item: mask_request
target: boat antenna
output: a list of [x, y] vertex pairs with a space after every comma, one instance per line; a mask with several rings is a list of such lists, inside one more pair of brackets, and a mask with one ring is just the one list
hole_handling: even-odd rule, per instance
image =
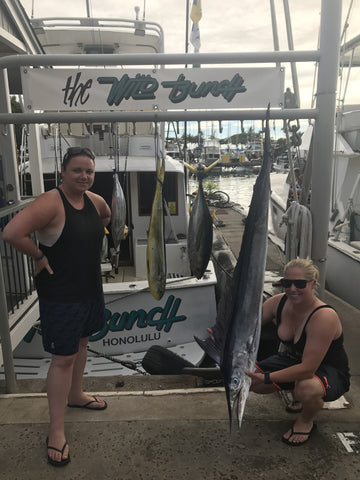
[[90, 0], [86, 0], [86, 1], [87, 17], [90, 18]]
[[145, 16], [146, 4], [146, 0], [144, 0], [143, 13], [143, 21], [145, 21]]

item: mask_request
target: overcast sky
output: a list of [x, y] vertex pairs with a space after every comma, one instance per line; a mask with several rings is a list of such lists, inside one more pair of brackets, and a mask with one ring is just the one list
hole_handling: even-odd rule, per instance
[[[269, 51], [274, 50], [270, 11], [270, 0], [202, 0], [203, 15], [199, 24], [201, 39], [200, 52], [226, 52]], [[135, 18], [135, 6], [140, 6], [140, 19], [143, 18], [145, 4], [145, 14], [146, 20], [159, 23], [164, 30], [166, 53], [181, 53], [185, 51], [186, 8], [186, 0], [89, 0], [91, 17]], [[321, 0], [289, 0], [294, 48], [298, 50], [312, 50], [317, 48], [320, 20]], [[58, 1], [40, 0], [21, 0], [28, 16], [41, 17], [71, 16], [75, 17], [87, 15], [86, 0], [62, 0]], [[298, 64], [301, 107], [306, 108], [310, 107], [313, 79], [313, 65], [305, 64]], [[280, 50], [287, 50], [288, 46], [284, 18], [283, 0], [275, 0]], [[357, 34], [355, 20], [360, 18], [360, 2], [353, 2], [358, 5], [353, 9], [347, 38], [351, 38]], [[343, 0], [343, 25], [351, 0]], [[286, 86], [291, 86], [290, 67], [286, 64]], [[353, 97], [350, 103], [360, 103], [360, 99]], [[193, 47], [189, 44], [189, 52], [193, 52]]]

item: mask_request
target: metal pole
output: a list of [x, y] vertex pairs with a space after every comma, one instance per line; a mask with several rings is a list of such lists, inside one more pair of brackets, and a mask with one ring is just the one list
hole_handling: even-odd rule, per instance
[[174, 65], [189, 64], [250, 63], [289, 62], [315, 62], [320, 60], [320, 54], [318, 50], [310, 51], [280, 51], [258, 52], [229, 52], [220, 54], [218, 53], [194, 53], [172, 54], [158, 53], [154, 54], [150, 53], [138, 54], [70, 54], [22, 55], [12, 55], [0, 57], [0, 68], [6, 68], [23, 66], [76, 66], [113, 65], [117, 66], [122, 65]]
[[[270, 7], [271, 13], [272, 27], [273, 37], [274, 49], [275, 51], [279, 51], [279, 44], [278, 33], [275, 8], [274, 1], [275, 0], [270, 0]], [[280, 67], [280, 62], [277, 62], [276, 65]]]
[[[186, 20], [185, 49], [185, 53], [188, 53], [188, 49], [189, 31], [189, 13], [190, 15], [189, 6], [189, 0], [186, 0]], [[183, 157], [185, 162], [187, 162], [187, 123], [185, 120], [184, 125], [184, 136], [183, 153]], [[189, 67], [186, 63], [185, 68]]]
[[189, 30], [189, 0], [186, 0], [186, 24], [185, 41], [185, 52], [188, 53], [188, 48]]
[[0, 260], [0, 331], [2, 354], [4, 367], [5, 379], [6, 393], [15, 393], [17, 389], [16, 377], [14, 369], [11, 339], [9, 327], [9, 321], [5, 291], [5, 286], [2, 266], [2, 262]]
[[[3, 124], [12, 124], [53, 123], [79, 123], [124, 122], [128, 122], [195, 121], [204, 121], [249, 120], [265, 120], [267, 109], [251, 109], [229, 110], [208, 110], [188, 111], [184, 110], [174, 111], [121, 111], [95, 112], [55, 112], [33, 113], [20, 113], [16, 114], [8, 113], [0, 113], [0, 126]], [[298, 119], [313, 119], [317, 118], [319, 113], [317, 109], [275, 109], [270, 111], [270, 119], [285, 119], [289, 120]]]
[[320, 58], [318, 74], [316, 105], [320, 116], [315, 120], [312, 177], [312, 186], [311, 209], [313, 224], [312, 251], [312, 259], [319, 269], [320, 273], [320, 298], [323, 294], [325, 285], [329, 217], [330, 213], [331, 183], [333, 168], [333, 152], [337, 80], [339, 64], [342, 0], [322, 0], [322, 8], [320, 36]]
[[86, 7], [87, 13], [87, 17], [90, 18], [90, 7], [89, 0], [86, 0]]
[[[294, 48], [291, 23], [289, 6], [288, 4], [288, 0], [283, 0], [285, 16], [288, 42], [288, 47], [293, 52]], [[296, 102], [296, 107], [300, 107], [300, 98], [298, 81], [296, 63], [291, 61], [291, 67], [293, 86]]]

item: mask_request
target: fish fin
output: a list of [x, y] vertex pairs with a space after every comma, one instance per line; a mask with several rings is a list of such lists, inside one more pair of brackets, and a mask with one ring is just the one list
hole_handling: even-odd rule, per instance
[[221, 353], [216, 343], [209, 337], [204, 340], [201, 339], [196, 336], [194, 336], [194, 338], [198, 344], [213, 361], [220, 365], [221, 361]]

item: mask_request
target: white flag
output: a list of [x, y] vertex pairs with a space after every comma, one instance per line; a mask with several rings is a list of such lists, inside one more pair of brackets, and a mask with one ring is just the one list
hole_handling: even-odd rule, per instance
[[190, 41], [194, 47], [194, 52], [199, 52], [201, 44], [200, 39], [200, 32], [199, 28], [198, 23], [194, 24], [193, 24], [190, 37]]
[[200, 37], [199, 22], [202, 17], [202, 11], [201, 0], [193, 0], [192, 8], [191, 10], [190, 17], [193, 22], [192, 28], [190, 36], [190, 41], [191, 43], [194, 47], [194, 53], [199, 52], [201, 44], [200, 41]]

